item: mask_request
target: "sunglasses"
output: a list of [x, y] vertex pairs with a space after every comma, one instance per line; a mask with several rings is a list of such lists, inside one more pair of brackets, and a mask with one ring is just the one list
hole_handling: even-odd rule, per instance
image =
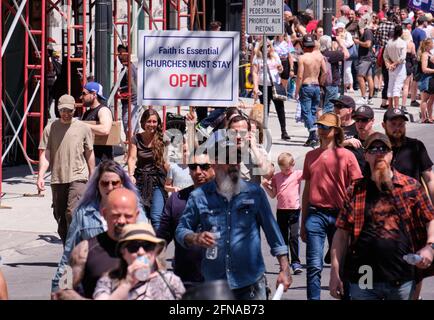
[[334, 127], [324, 125], [322, 124], [318, 124], [317, 127], [318, 125], [318, 129], [326, 130], [327, 131], [332, 129]]
[[91, 92], [84, 92], [84, 90], [81, 94], [81, 96], [83, 96], [93, 93]]
[[371, 119], [368, 119], [364, 118], [365, 119], [355, 119], [355, 123], [356, 122], [368, 123]]
[[121, 180], [111, 181], [112, 180], [106, 181], [102, 180], [99, 182], [101, 186], [106, 187], [107, 187], [111, 184], [114, 188], [119, 187], [121, 184]]
[[204, 171], [205, 170], [209, 170], [210, 168], [210, 164], [204, 163], [206, 164], [199, 164], [193, 163], [195, 164], [188, 164], [189, 169], [192, 170], [196, 170], [199, 165], [199, 168]]
[[388, 147], [384, 146], [377, 146], [379, 147], [375, 147], [369, 148], [367, 149], [367, 153], [372, 154], [385, 154], [391, 151], [390, 150]]
[[125, 247], [129, 253], [136, 253], [141, 248], [142, 248], [147, 252], [155, 250], [156, 244], [148, 241], [129, 241], [125, 246]]

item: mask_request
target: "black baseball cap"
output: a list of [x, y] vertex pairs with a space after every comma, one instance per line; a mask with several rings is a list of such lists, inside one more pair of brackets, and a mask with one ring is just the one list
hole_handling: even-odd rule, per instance
[[354, 119], [373, 119], [374, 117], [374, 112], [371, 107], [370, 107], [367, 105], [363, 105], [359, 107], [353, 112], [352, 117]]
[[385, 113], [383, 118], [383, 122], [387, 122], [385, 121], [390, 120], [397, 118], [402, 118], [406, 121], [408, 121], [409, 120], [405, 113], [405, 112], [398, 108], [389, 108]]
[[314, 35], [310, 34], [307, 34], [303, 36], [303, 38], [302, 42], [304, 47], [315, 47], [315, 39]]
[[343, 108], [350, 108], [354, 110], [356, 106], [354, 99], [352, 97], [344, 95], [342, 95], [337, 99], [332, 99], [329, 101], [335, 105], [333, 106], [340, 109]]

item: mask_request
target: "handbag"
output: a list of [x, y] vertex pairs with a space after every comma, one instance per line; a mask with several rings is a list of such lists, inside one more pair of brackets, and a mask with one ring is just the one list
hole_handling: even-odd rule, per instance
[[348, 59], [346, 60], [353, 61], [358, 59], [358, 49], [356, 45], [354, 43], [352, 46], [348, 48], [349, 53], [350, 55]]
[[270, 81], [272, 85], [272, 99], [275, 100], [283, 101], [287, 101], [287, 94], [286, 90], [282, 85], [278, 83], [273, 81], [269, 68], [267, 68], [267, 71], [270, 78]]

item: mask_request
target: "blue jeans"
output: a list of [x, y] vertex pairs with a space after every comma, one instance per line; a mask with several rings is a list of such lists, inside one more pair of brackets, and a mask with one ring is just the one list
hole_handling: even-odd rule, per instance
[[158, 230], [159, 228], [160, 222], [164, 207], [164, 198], [162, 190], [158, 187], [154, 187], [153, 192], [152, 201], [150, 210], [149, 214], [147, 211], [148, 220], [149, 218], [154, 229], [154, 230]]
[[316, 122], [316, 114], [320, 101], [320, 87], [316, 85], [303, 85], [300, 89], [299, 95], [299, 99], [301, 106], [301, 116], [304, 121], [306, 128], [310, 131], [316, 131], [316, 127], [314, 123]]
[[307, 286], [307, 299], [312, 300], [320, 300], [321, 290], [321, 274], [323, 267], [324, 243], [327, 236], [330, 245], [331, 243], [336, 229], [335, 224], [338, 210], [331, 210], [321, 209], [313, 207], [309, 207], [309, 208], [305, 223], [306, 239], [306, 252]]
[[325, 89], [325, 95], [324, 100], [323, 113], [332, 112], [334, 111], [334, 104], [330, 102], [330, 100], [339, 98], [339, 87], [337, 86], [327, 86]]
[[265, 276], [262, 276], [258, 281], [249, 286], [242, 288], [232, 290], [233, 295], [234, 293], [235, 300], [267, 300], [266, 285], [266, 280]]
[[397, 285], [393, 285], [392, 283], [384, 282], [373, 283], [373, 289], [363, 289], [359, 287], [359, 284], [355, 283], [350, 283], [350, 292], [352, 300], [411, 300], [412, 298], [415, 287], [415, 281], [410, 281]]
[[[141, 106], [136, 105], [132, 104], [131, 107], [131, 128], [132, 132], [131, 136], [132, 136], [139, 131], [140, 127], [139, 120], [139, 115]], [[128, 126], [128, 104], [126, 104], [122, 103], [122, 121], [124, 129], [124, 132], [127, 136]]]

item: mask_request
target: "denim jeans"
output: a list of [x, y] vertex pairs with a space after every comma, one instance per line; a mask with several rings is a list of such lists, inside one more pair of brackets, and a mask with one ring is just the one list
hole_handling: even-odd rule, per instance
[[277, 209], [276, 214], [277, 222], [285, 243], [289, 248], [291, 256], [291, 264], [296, 263], [300, 263], [299, 252], [299, 225], [300, 209]]
[[258, 281], [246, 287], [232, 290], [233, 293], [236, 300], [267, 300], [266, 285], [266, 280], [265, 276], [262, 276]]
[[152, 202], [150, 210], [150, 212], [147, 212], [148, 220], [149, 218], [154, 229], [154, 230], [158, 230], [159, 228], [160, 223], [164, 207], [164, 197], [162, 191], [159, 187], [154, 187], [153, 191]]
[[301, 116], [304, 121], [306, 128], [310, 131], [316, 131], [316, 127], [314, 123], [316, 122], [316, 114], [320, 101], [320, 87], [313, 85], [303, 85], [300, 89], [299, 95], [299, 99], [301, 106]]
[[321, 288], [321, 274], [323, 267], [324, 243], [327, 236], [330, 245], [331, 243], [336, 229], [335, 224], [338, 210], [319, 209], [311, 206], [309, 208], [305, 223], [306, 237], [307, 238], [306, 245], [307, 289], [307, 299], [312, 300], [320, 300]]
[[373, 283], [373, 289], [364, 289], [360, 288], [359, 284], [355, 283], [350, 283], [350, 294], [352, 300], [411, 300], [412, 298], [415, 287], [415, 281], [408, 281], [401, 284], [396, 285], [387, 282], [383, 282]]
[[334, 104], [330, 102], [330, 100], [339, 98], [339, 87], [337, 86], [327, 86], [325, 89], [325, 96], [324, 100], [323, 113], [332, 112], [333, 112], [334, 108]]
[[[136, 105], [132, 104], [131, 107], [131, 124], [132, 136], [139, 131], [140, 127], [139, 120], [139, 115], [141, 106]], [[128, 104], [126, 104], [122, 103], [122, 121], [125, 135], [127, 135], [128, 127]]]

